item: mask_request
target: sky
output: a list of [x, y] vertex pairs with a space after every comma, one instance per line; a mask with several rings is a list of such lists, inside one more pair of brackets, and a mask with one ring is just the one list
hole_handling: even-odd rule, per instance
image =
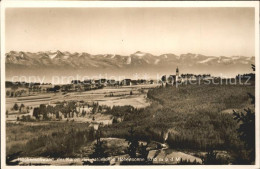
[[147, 52], [156, 55], [168, 53], [180, 54], [189, 53], [202, 54], [212, 56], [231, 56], [235, 55], [254, 56], [255, 46], [255, 41], [254, 8], [174, 8], [171, 7], [167, 8], [7, 8], [5, 13], [6, 17], [5, 26], [5, 39], [6, 53], [12, 50], [17, 51], [37, 52], [42, 51], [56, 50], [74, 52], [85, 52], [93, 54], [115, 54], [128, 55], [138, 51]]

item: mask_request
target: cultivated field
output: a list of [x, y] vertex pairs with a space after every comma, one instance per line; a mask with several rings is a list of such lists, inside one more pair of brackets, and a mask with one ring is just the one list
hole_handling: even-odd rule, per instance
[[[148, 106], [149, 104], [146, 99], [146, 92], [142, 93], [139, 91], [143, 88], [153, 88], [157, 86], [155, 85], [137, 85], [139, 86], [134, 86], [115, 88], [107, 88], [94, 90], [83, 92], [61, 93], [46, 93], [44, 94], [40, 93], [36, 95], [32, 96], [13, 98], [6, 98], [6, 109], [10, 111], [10, 110], [15, 103], [21, 104], [22, 103], [26, 106], [35, 107], [40, 105], [41, 104], [49, 104], [54, 103], [58, 101], [67, 101], [71, 100], [89, 102], [98, 102], [102, 105], [112, 106], [113, 105], [121, 105], [119, 106], [127, 105], [131, 105], [134, 107], [140, 108]], [[113, 93], [113, 98], [108, 96]], [[133, 92], [133, 95], [129, 96], [131, 91]], [[148, 91], [146, 90], [144, 89], [144, 91]]]

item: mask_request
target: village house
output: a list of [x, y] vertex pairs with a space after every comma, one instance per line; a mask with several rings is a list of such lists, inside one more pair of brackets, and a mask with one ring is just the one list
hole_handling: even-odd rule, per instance
[[170, 75], [167, 77], [166, 75], [162, 76], [161, 80], [162, 82], [162, 84], [163, 86], [176, 84], [177, 81], [178, 83], [181, 79], [180, 75], [179, 74], [179, 70], [177, 66], [176, 70], [176, 74], [174, 75]]
[[77, 106], [76, 109], [77, 112], [79, 112], [78, 116], [80, 116], [78, 117], [84, 116], [88, 114], [91, 114], [92, 113], [92, 109], [94, 108], [87, 106]]
[[179, 84], [189, 80], [190, 81], [194, 81], [202, 79], [204, 80], [208, 80], [212, 79], [211, 75], [209, 74], [196, 75], [192, 74], [182, 74], [180, 75], [178, 67], [176, 69], [176, 74], [174, 75], [170, 75], [167, 77], [166, 75], [162, 76], [161, 81], [162, 79], [162, 84], [163, 86], [176, 84], [177, 81]]
[[103, 126], [105, 126], [112, 125], [113, 121], [113, 118], [109, 119], [103, 120], [102, 121], [100, 124]]

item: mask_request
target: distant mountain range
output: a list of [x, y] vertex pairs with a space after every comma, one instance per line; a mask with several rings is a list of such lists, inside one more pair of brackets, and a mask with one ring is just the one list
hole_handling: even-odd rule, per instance
[[12, 76], [23, 72], [23, 74], [33, 74], [35, 71], [43, 75], [50, 72], [59, 76], [61, 71], [65, 75], [69, 74], [73, 75], [73, 71], [78, 73], [84, 71], [85, 74], [90, 75], [97, 73], [108, 73], [116, 75], [126, 74], [130, 75], [134, 73], [149, 73], [147, 74], [161, 73], [170, 74], [175, 73], [175, 68], [179, 66], [181, 73], [211, 73], [216, 74], [221, 73], [229, 75], [234, 75], [238, 73], [244, 73], [251, 72], [251, 64], [255, 64], [255, 57], [235, 56], [228, 57], [224, 56], [217, 57], [215, 56], [207, 56], [199, 54], [194, 54], [190, 53], [178, 55], [170, 53], [163, 54], [158, 56], [148, 53], [138, 51], [128, 56], [113, 54], [104, 54], [94, 55], [87, 53], [78, 53], [62, 52], [58, 50], [56, 51], [50, 51], [33, 53], [29, 52], [21, 52], [11, 51], [6, 54], [6, 67], [8, 76]]
[[246, 65], [254, 63], [255, 57], [234, 56], [230, 57], [221, 56], [219, 57], [211, 56], [207, 56], [199, 54], [191, 54], [191, 53], [179, 55], [172, 54], [170, 53], [157, 56], [151, 54], [138, 51], [135, 53], [128, 56], [117, 55], [113, 54], [108, 54], [92, 55], [88, 53], [77, 53], [63, 52], [59, 51], [36, 52], [38, 53], [24, 52], [18, 52], [12, 51], [6, 54], [6, 65], [11, 65], [28, 67], [55, 67], [78, 68], [102, 68], [106, 67], [110, 68], [112, 67], [121, 68], [125, 67], [146, 66], [148, 65], [153, 66], [164, 65], [162, 66], [173, 65], [195, 66], [208, 65], [231, 65], [233, 64]]

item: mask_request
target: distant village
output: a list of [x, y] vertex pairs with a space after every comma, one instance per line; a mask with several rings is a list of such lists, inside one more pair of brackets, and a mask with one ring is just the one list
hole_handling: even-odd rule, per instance
[[197, 81], [195, 80], [206, 79], [213, 79], [210, 74], [194, 75], [196, 74], [180, 74], [179, 69], [177, 66], [175, 75], [171, 75], [167, 76], [166, 75], [162, 76], [161, 80], [162, 86], [164, 86], [178, 84], [184, 83], [185, 81], [192, 80], [193, 82], [193, 80]]
[[27, 96], [33, 93], [37, 93], [66, 92], [79, 92], [93, 90], [97, 89], [101, 89], [105, 87], [115, 87], [128, 86], [137, 85], [154, 84], [154, 80], [149, 80], [141, 79], [135, 80], [129, 79], [125, 79], [121, 81], [112, 80], [104, 79], [100, 79], [98, 80], [86, 80], [82, 81], [78, 80], [72, 80], [70, 84], [68, 84], [54, 85], [50, 83], [37, 83], [15, 82], [11, 82], [7, 81], [6, 84], [6, 96], [8, 97], [12, 97]]
[[[160, 79], [156, 81], [152, 80], [140, 79], [139, 80], [125, 79], [121, 81], [103, 79], [93, 80], [86, 80], [82, 81], [78, 80], [72, 80], [70, 84], [54, 85], [50, 83], [38, 83], [6, 82], [6, 97], [19, 97], [18, 100], [21, 104], [19, 106], [16, 102], [11, 108], [12, 109], [6, 111], [6, 115], [11, 119], [13, 118], [19, 121], [51, 120], [81, 120], [85, 121], [87, 120], [92, 123], [96, 123], [101, 121], [103, 125], [108, 125], [114, 122], [119, 122], [123, 119], [113, 117], [109, 115], [106, 115], [104, 120], [104, 117], [98, 117], [103, 113], [108, 112], [111, 108], [107, 106], [101, 106], [96, 102], [73, 101], [60, 101], [52, 103], [44, 104], [40, 104], [39, 107], [31, 106], [26, 106], [21, 102], [30, 100], [39, 101], [51, 99], [49, 97], [45, 96], [38, 97], [38, 94], [51, 93], [57, 93], [66, 94], [70, 92], [80, 92], [92, 90], [101, 89], [105, 87], [118, 88], [125, 86], [147, 85], [151, 85], [155, 83], [159, 86], [165, 87], [177, 84], [181, 84], [189, 80], [195, 81], [200, 80], [211, 80], [215, 78], [208, 74], [197, 75], [191, 74], [180, 74], [178, 66], [174, 75], [168, 75], [170, 76], [163, 75]], [[236, 78], [244, 78], [250, 76], [254, 77], [254, 74], [245, 74], [236, 76]], [[113, 97], [113, 93], [109, 95], [105, 95], [105, 97]], [[129, 95], [133, 94], [131, 90]], [[29, 98], [25, 96], [31, 96]], [[100, 125], [94, 125], [96, 127]]]
[[[164, 86], [184, 83], [186, 81], [207, 80], [211, 80], [215, 78], [221, 78], [219, 77], [214, 77], [209, 74], [198, 74], [200, 75], [192, 74], [180, 74], [179, 68], [177, 66], [176, 70], [175, 75], [167, 75], [169, 76], [164, 75], [158, 80], [152, 80], [140, 79], [136, 80], [130, 79], [124, 79], [119, 81], [112, 79], [106, 79], [104, 78], [95, 80], [91, 79], [81, 81], [79, 80], [72, 80], [70, 84], [60, 84], [60, 85], [48, 83], [36, 83], [16, 82], [6, 81], [6, 97], [12, 97], [27, 96], [33, 93], [45, 93], [68, 92], [79, 92], [93, 90], [97, 89], [101, 89], [105, 87], [115, 87], [130, 86], [141, 85], [156, 84]], [[236, 78], [242, 78], [251, 77], [252, 79], [256, 78], [254, 74], [250, 73], [250, 74], [237, 75]]]
[[[103, 113], [106, 112], [109, 107], [105, 106], [101, 106], [96, 102], [91, 102], [87, 103], [83, 101], [61, 101], [63, 102], [58, 102], [46, 104], [41, 104], [38, 106], [34, 107], [26, 106], [23, 104], [18, 105], [16, 102], [9, 113], [8, 111], [6, 114], [9, 119], [15, 118], [18, 121], [33, 121], [38, 120], [49, 121], [72, 120], [76, 120], [80, 121], [81, 120], [91, 122], [100, 121], [100, 118], [101, 114], [99, 113]], [[102, 118], [102, 123], [103, 125], [107, 125], [112, 124], [113, 120], [117, 121], [121, 119], [116, 119], [111, 116], [112, 115], [107, 115], [105, 119], [103, 115]]]

